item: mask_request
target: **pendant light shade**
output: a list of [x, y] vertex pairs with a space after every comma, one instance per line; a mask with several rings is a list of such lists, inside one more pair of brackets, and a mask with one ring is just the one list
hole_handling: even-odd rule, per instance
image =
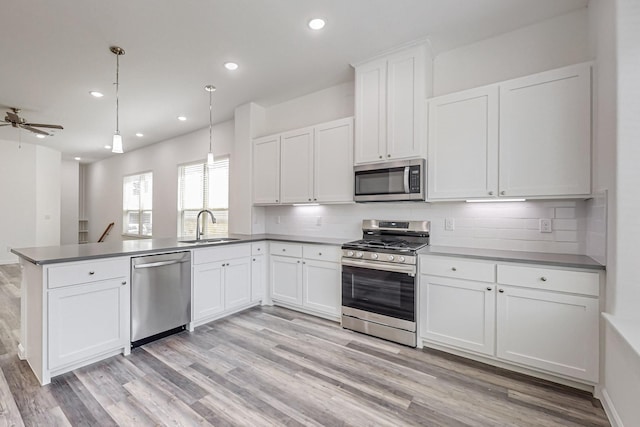
[[112, 153], [116, 153], [120, 154], [123, 153], [123, 149], [122, 138], [119, 131], [119, 56], [124, 55], [125, 53], [124, 49], [116, 46], [113, 46], [109, 48], [111, 52], [116, 55], [116, 80], [115, 84], [116, 90], [116, 130], [113, 136], [112, 147]]
[[211, 85], [205, 86], [205, 90], [209, 92], [209, 151], [207, 155], [207, 165], [212, 168], [214, 164], [214, 157], [212, 147], [212, 93], [216, 90], [215, 86]]
[[120, 154], [123, 153], [122, 138], [120, 134], [116, 132], [113, 136], [112, 147], [112, 152]]

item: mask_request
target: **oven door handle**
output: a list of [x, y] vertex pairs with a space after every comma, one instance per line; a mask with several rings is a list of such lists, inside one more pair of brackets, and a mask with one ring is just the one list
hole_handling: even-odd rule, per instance
[[398, 264], [388, 263], [381, 263], [369, 261], [356, 260], [345, 258], [343, 258], [341, 262], [345, 266], [369, 269], [385, 271], [401, 273], [405, 273], [413, 277], [415, 276], [416, 270], [415, 266], [409, 265]]

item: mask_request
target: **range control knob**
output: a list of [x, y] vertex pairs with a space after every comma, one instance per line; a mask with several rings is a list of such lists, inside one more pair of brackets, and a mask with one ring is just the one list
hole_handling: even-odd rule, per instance
[[374, 253], [371, 255], [371, 259], [378, 259], [378, 254]]
[[406, 259], [405, 258], [404, 256], [400, 256], [398, 259], [399, 262], [404, 263]]
[[392, 255], [388, 255], [388, 259], [389, 261], [393, 261], [394, 260], [394, 256]]
[[363, 257], [363, 253], [361, 252], [357, 252], [356, 255], [357, 258], [361, 258]]
[[354, 252], [352, 251], [348, 251], [347, 254], [348, 257], [352, 257], [354, 256]]

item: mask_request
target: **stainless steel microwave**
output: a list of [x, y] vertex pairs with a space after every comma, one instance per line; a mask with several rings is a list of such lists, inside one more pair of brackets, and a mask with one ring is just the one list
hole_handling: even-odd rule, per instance
[[359, 202], [407, 201], [424, 201], [426, 197], [425, 180], [425, 159], [420, 159], [405, 160], [358, 166], [354, 166], [355, 182], [354, 201]]

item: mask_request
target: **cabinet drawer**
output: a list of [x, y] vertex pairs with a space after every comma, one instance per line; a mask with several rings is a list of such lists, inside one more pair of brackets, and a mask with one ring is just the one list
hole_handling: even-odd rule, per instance
[[277, 255], [295, 257], [302, 258], [302, 245], [300, 244], [285, 243], [279, 242], [271, 242], [269, 246], [271, 255]]
[[335, 246], [323, 245], [303, 245], [303, 255], [304, 259], [319, 260], [335, 262], [340, 262], [341, 252], [340, 247]]
[[594, 296], [599, 296], [599, 274], [594, 272], [561, 270], [542, 267], [529, 267], [506, 265], [498, 265], [497, 270], [497, 281], [501, 284], [540, 289]]
[[221, 247], [197, 249], [193, 250], [193, 264], [196, 265], [206, 263], [232, 259], [234, 258], [249, 257], [251, 254], [251, 245], [247, 244], [234, 244], [230, 245], [226, 245]]
[[58, 266], [49, 267], [48, 272], [48, 288], [56, 288], [70, 285], [104, 280], [129, 276], [129, 258], [118, 258], [114, 259], [63, 264]]
[[495, 263], [486, 262], [470, 261], [464, 259], [427, 256], [422, 256], [419, 261], [421, 274], [479, 281], [486, 282], [495, 282]]
[[255, 242], [251, 243], [251, 254], [254, 255], [262, 255], [266, 253], [267, 251], [267, 243], [266, 241], [263, 241], [259, 242]]

